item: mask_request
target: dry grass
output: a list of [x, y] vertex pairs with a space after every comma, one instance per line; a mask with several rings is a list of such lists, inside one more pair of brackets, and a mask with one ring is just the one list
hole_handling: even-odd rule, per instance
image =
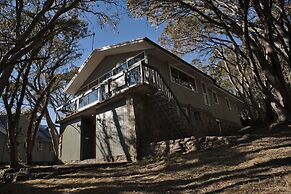
[[277, 193], [291, 193], [291, 136], [283, 136], [263, 137], [251, 137], [244, 142], [236, 145], [198, 153], [195, 153], [152, 161], [144, 161], [139, 163], [107, 168], [101, 168], [93, 170], [60, 175], [47, 179], [40, 179], [21, 182], [10, 184], [4, 184], [0, 185], [0, 193], [5, 194], [16, 193], [14, 194], [32, 193], [93, 193], [220, 193], [268, 193], [272, 194]]

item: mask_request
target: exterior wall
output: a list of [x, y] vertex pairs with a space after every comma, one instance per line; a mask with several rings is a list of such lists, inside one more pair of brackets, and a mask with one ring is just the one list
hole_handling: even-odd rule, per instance
[[[237, 100], [234, 100], [229, 94], [228, 96], [222, 91], [215, 88], [211, 90], [210, 89], [211, 105], [211, 111], [215, 118], [221, 119], [224, 120], [228, 120], [235, 123], [240, 124], [239, 113]], [[218, 104], [215, 103], [214, 100], [212, 93], [213, 91], [217, 93], [218, 100]], [[230, 110], [227, 106], [226, 99], [228, 99], [230, 103], [231, 107], [231, 109]]]
[[147, 52], [148, 64], [155, 67], [156, 68], [157, 68], [167, 83], [168, 83], [169, 85], [170, 81], [169, 66], [166, 60], [160, 59], [159, 59], [153, 55], [152, 56], [151, 52]]
[[64, 129], [61, 138], [62, 138], [61, 153], [61, 157], [60, 155], [61, 160], [65, 162], [65, 161], [76, 160], [80, 160], [81, 132], [81, 128], [80, 130], [81, 124], [81, 119], [77, 119], [68, 123], [61, 127]]
[[132, 99], [128, 98], [130, 99], [120, 101], [112, 104], [101, 110], [97, 110], [96, 117], [96, 160], [99, 161], [113, 162], [114, 161], [135, 161], [137, 156], [136, 151], [136, 144], [135, 121], [134, 112], [132, 103]]
[[[55, 159], [55, 155], [52, 147], [52, 143], [49, 141], [37, 140], [34, 147], [33, 151], [33, 155], [32, 156], [33, 162], [53, 162]], [[42, 145], [39, 145], [40, 144]]]
[[9, 161], [9, 156], [7, 144], [7, 136], [4, 134], [0, 132], [0, 163], [8, 163]]

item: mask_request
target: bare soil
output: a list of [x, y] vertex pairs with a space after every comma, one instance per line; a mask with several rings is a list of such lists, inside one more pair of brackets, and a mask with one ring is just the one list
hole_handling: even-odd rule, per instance
[[259, 135], [251, 135], [242, 142], [238, 144], [220, 148], [170, 157], [151, 160], [146, 160], [132, 164], [127, 164], [115, 167], [97, 168], [93, 170], [80, 171], [66, 174], [58, 175], [44, 179], [39, 179], [13, 183], [9, 184], [0, 184], [0, 194], [23, 194], [27, 193], [31, 194], [42, 193], [58, 194], [73, 193], [178, 193], [268, 193], [272, 194], [279, 193], [291, 193], [291, 133], [286, 134], [272, 135], [263, 136]]

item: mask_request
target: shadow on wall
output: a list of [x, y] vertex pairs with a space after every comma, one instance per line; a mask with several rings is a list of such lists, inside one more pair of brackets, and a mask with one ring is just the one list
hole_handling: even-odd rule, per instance
[[101, 125], [100, 127], [102, 130], [102, 135], [100, 134], [96, 134], [96, 146], [99, 150], [101, 153], [103, 157], [103, 160], [109, 162], [114, 161], [113, 154], [112, 156], [112, 151], [110, 145], [110, 139], [112, 139], [112, 136], [109, 136], [108, 132], [107, 134], [107, 128], [105, 115], [103, 113], [103, 118], [101, 119], [97, 119], [96, 125], [97, 127], [97, 123]]
[[127, 161], [132, 162], [131, 157], [129, 152], [129, 148], [128, 144], [126, 144], [124, 136], [122, 132], [122, 128], [120, 124], [118, 116], [116, 110], [112, 110], [113, 118], [114, 123], [116, 128], [119, 139], [119, 141], [120, 143], [127, 160]]
[[[130, 162], [132, 161], [131, 156], [129, 151], [130, 147], [127, 142], [129, 142], [127, 137], [125, 137], [124, 133], [126, 133], [127, 128], [121, 126], [121, 121], [119, 120], [123, 119], [118, 116], [117, 111], [114, 109], [109, 112], [106, 114], [103, 113], [101, 118], [96, 118], [97, 122], [96, 123], [97, 130], [100, 129], [99, 134], [96, 134], [96, 147], [100, 152], [102, 156], [104, 161], [111, 162], [118, 160], [118, 156], [120, 156], [121, 155], [115, 156], [114, 149], [118, 150], [118, 148], [114, 148], [115, 145], [120, 146], [122, 149], [124, 156], [125, 159]], [[110, 112], [110, 117], [107, 116]], [[127, 122], [122, 122], [125, 123]]]

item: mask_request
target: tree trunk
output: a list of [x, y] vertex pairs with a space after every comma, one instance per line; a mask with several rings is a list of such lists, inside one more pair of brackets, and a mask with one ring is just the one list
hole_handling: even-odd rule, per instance
[[26, 154], [26, 163], [27, 165], [31, 165], [32, 163], [32, 147], [33, 149], [32, 142], [31, 141], [27, 141]]
[[288, 111], [283, 107], [280, 105], [273, 102], [272, 101], [271, 105], [275, 112], [277, 116], [277, 121], [272, 125], [283, 124], [290, 121], [290, 115]]
[[14, 125], [10, 125], [9, 127], [8, 125], [8, 130], [9, 146], [10, 163], [10, 167], [12, 168], [17, 167], [19, 166], [19, 162], [18, 153], [17, 144], [15, 134], [15, 127]]
[[46, 107], [45, 114], [47, 123], [50, 129], [51, 136], [52, 140], [53, 148], [55, 154], [55, 158], [57, 162], [60, 161], [59, 156], [59, 136], [57, 132], [57, 130], [50, 116], [48, 109]]

